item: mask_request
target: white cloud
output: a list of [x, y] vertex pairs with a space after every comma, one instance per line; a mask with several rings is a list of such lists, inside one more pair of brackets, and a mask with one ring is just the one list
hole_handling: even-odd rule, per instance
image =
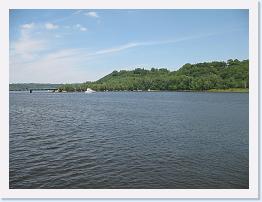
[[76, 24], [75, 26], [78, 30], [83, 31], [87, 31], [87, 28], [80, 24]]
[[21, 28], [24, 29], [29, 29], [33, 28], [35, 24], [33, 23], [28, 23], [30, 24], [25, 24], [21, 25]]
[[99, 18], [99, 16], [96, 12], [92, 11], [90, 12], [84, 13], [84, 15], [95, 18]]
[[39, 52], [40, 52], [46, 49], [46, 41], [43, 39], [39, 39], [35, 38], [36, 34], [35, 29], [36, 28], [34, 23], [30, 23], [32, 24], [25, 24], [20, 26], [21, 29], [20, 30], [21, 34], [18, 40], [10, 42], [10, 53], [15, 56], [15, 59], [21, 58], [23, 60], [31, 60], [35, 58]]
[[[56, 25], [49, 23], [49, 25], [45, 24], [37, 24], [32, 23], [30, 24], [20, 25], [20, 37], [16, 40], [10, 42], [10, 82], [51, 82], [58, 83], [67, 81], [72, 82], [87, 81], [85, 80], [91, 77], [86, 77], [87, 73], [86, 69], [81, 70], [81, 65], [90, 58], [86, 50], [78, 49], [56, 49], [54, 38], [58, 38], [62, 36], [61, 34], [49, 35], [50, 38], [46, 37], [45, 32], [40, 35], [35, 34], [40, 30], [43, 31], [43, 28], [52, 29], [56, 27]], [[83, 26], [79, 24], [77, 27], [79, 30], [86, 31], [87, 29]]]
[[87, 31], [87, 28], [83, 27], [82, 28], [81, 26], [80, 31]]
[[74, 15], [80, 14], [82, 11], [82, 10], [78, 10], [72, 13]]
[[46, 23], [45, 26], [46, 29], [51, 30], [58, 29], [59, 26], [52, 23]]

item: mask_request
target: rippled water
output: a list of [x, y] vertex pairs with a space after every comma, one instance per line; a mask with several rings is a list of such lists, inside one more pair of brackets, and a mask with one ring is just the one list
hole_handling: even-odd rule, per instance
[[248, 168], [248, 93], [208, 93], [152, 92], [147, 93], [139, 92], [109, 92], [89, 94], [79, 93], [46, 93], [10, 92], [10, 188], [147, 188], [248, 188], [249, 175]]

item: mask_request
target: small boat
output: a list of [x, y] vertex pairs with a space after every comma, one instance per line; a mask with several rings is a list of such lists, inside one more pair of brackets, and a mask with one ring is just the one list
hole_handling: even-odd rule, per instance
[[87, 93], [92, 93], [97, 92], [89, 88], [86, 88], [88, 89], [84, 92]]

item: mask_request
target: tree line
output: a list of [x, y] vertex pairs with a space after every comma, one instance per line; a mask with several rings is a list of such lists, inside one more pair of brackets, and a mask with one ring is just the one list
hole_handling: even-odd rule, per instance
[[12, 83], [14, 84], [9, 84], [9, 90], [12, 91], [27, 91], [31, 89], [44, 89], [53, 88], [57, 88], [61, 87], [62, 84], [51, 84], [35, 83]]
[[94, 82], [88, 82], [77, 84], [65, 84], [59, 87], [59, 91], [63, 91], [72, 92], [77, 91], [79, 92], [84, 91], [88, 88], [98, 91], [120, 91], [129, 90], [127, 91], [141, 90], [145, 91], [150, 90], [167, 90], [171, 91], [186, 90], [193, 90], [200, 91], [214, 89], [244, 88], [249, 88], [249, 60], [238, 61], [237, 59], [233, 60], [231, 59], [225, 62], [217, 61], [192, 64], [188, 63], [184, 65], [177, 71], [173, 71], [163, 68], [152, 68], [149, 70], [142, 68], [137, 68], [130, 71], [124, 70], [116, 71], [116, 70], [102, 78]]

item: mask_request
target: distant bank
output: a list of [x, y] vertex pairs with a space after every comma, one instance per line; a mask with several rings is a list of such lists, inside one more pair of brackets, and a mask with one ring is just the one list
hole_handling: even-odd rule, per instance
[[237, 59], [233, 60], [231, 59], [226, 61], [217, 61], [192, 64], [188, 63], [184, 65], [177, 71], [173, 71], [163, 68], [152, 68], [149, 70], [142, 68], [137, 68], [130, 71], [124, 70], [116, 71], [116, 70], [102, 78], [94, 82], [90, 82], [71, 84], [10, 84], [10, 91], [17, 90], [23, 90], [51, 88], [57, 88], [59, 92], [84, 92], [88, 88], [98, 91], [174, 91], [188, 91], [227, 92], [249, 92], [249, 60], [238, 61]]
[[51, 84], [35, 83], [16, 83], [14, 84], [9, 84], [9, 91], [29, 91], [31, 89], [47, 89], [58, 88], [62, 86], [64, 84]]
[[[107, 91], [97, 91], [100, 92], [204, 92], [221, 93], [248, 93], [249, 91], [249, 89], [247, 88], [231, 88], [227, 89], [219, 89], [201, 90], [203, 91], [197, 90], [176, 90], [172, 91], [166, 90], [149, 90], [145, 91], [139, 90], [130, 90], [132, 91], [124, 90], [117, 90]], [[49, 90], [48, 87], [46, 91], [48, 91], [52, 93], [68, 93], [77, 92], [81, 93], [82, 91], [81, 92], [77, 91], [64, 91], [66, 90], [60, 91], [59, 89], [57, 90]], [[32, 90], [28, 89], [24, 90], [19, 90], [20, 89], [16, 90], [9, 90], [14, 92], [17, 91], [25, 91], [32, 92]], [[38, 89], [33, 89], [33, 91], [37, 91], [38, 91]], [[43, 89], [39, 89], [39, 90], [40, 91], [44, 91]], [[12, 85], [14, 84], [9, 84]]]

